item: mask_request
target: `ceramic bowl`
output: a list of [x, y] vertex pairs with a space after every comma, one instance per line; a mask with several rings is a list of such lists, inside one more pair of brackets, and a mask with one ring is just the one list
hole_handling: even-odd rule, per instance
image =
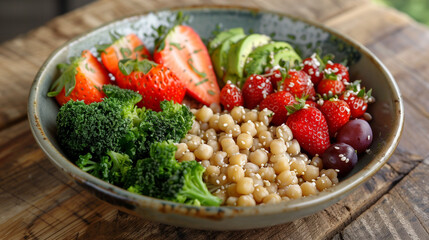
[[[384, 65], [365, 47], [331, 29], [312, 22], [274, 13], [240, 8], [210, 7], [194, 7], [188, 8], [151, 12], [114, 21], [71, 40], [53, 52], [40, 69], [31, 88], [28, 104], [28, 116], [32, 131], [38, 143], [49, 158], [59, 169], [72, 178], [80, 185], [101, 199], [106, 201], [122, 210], [157, 222], [185, 227], [216, 230], [234, 230], [266, 227], [287, 222], [316, 213], [337, 202], [377, 172], [392, 154], [398, 143], [403, 125], [404, 116], [402, 99], [395, 81]], [[318, 48], [322, 48], [324, 53], [333, 53], [336, 57], [335, 61], [347, 60], [350, 68], [351, 79], [362, 79], [367, 89], [371, 88], [377, 101], [369, 107], [369, 111], [373, 117], [371, 124], [374, 134], [374, 140], [370, 153], [362, 156], [353, 171], [337, 185], [316, 195], [273, 205], [262, 205], [254, 207], [196, 207], [134, 194], [96, 178], [79, 169], [73, 162], [64, 155], [56, 139], [56, 116], [59, 108], [54, 99], [46, 97], [49, 86], [58, 73], [56, 67], [57, 63], [66, 62], [69, 57], [79, 55], [81, 51], [88, 48], [93, 50], [95, 44], [110, 42], [109, 32], [114, 31], [124, 34], [133, 32], [138, 34], [149, 48], [153, 49], [152, 26], [171, 25], [169, 18], [174, 18], [179, 10], [190, 17], [190, 24], [204, 39], [208, 39], [216, 28], [226, 29], [234, 27], [242, 27], [248, 32], [252, 31], [269, 35], [276, 40], [285, 40], [291, 43], [303, 57], [308, 56]]]

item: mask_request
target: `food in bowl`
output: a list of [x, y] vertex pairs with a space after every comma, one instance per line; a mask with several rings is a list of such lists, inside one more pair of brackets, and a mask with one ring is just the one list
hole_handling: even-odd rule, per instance
[[[342, 64], [321, 60], [316, 54], [303, 60], [287, 42], [273, 42], [268, 36], [260, 34], [246, 34], [238, 28], [219, 33], [210, 43], [208, 50], [194, 29], [179, 23], [170, 29], [159, 28], [160, 35], [155, 44], [154, 62], [143, 44], [130, 35], [115, 38], [112, 45], [99, 47], [102, 63], [94, 61], [95, 57], [85, 50], [81, 57], [73, 60], [67, 65], [60, 65], [62, 76], [54, 83], [49, 96], [54, 96], [62, 106], [57, 119], [58, 139], [66, 154], [74, 159], [80, 168], [104, 180], [137, 193], [188, 204], [214, 206], [221, 204], [247, 206], [263, 203], [267, 204], [314, 194], [338, 182], [337, 174], [344, 177], [357, 162], [357, 155], [352, 146], [345, 142], [331, 144], [331, 139], [353, 118], [363, 117], [367, 108], [367, 103], [373, 100], [359, 82], [350, 83], [347, 68]], [[203, 107], [194, 111], [197, 122], [189, 109], [180, 104], [186, 93], [202, 105], [211, 105], [214, 109]], [[368, 142], [372, 142], [372, 133], [362, 132], [368, 138]], [[221, 114], [219, 102], [227, 112]], [[111, 82], [107, 71], [116, 78]], [[211, 195], [203, 180], [210, 185]], [[333, 167], [322, 170], [322, 165]], [[113, 83], [120, 87], [112, 86], [106, 83]], [[301, 147], [308, 155], [300, 152]]]

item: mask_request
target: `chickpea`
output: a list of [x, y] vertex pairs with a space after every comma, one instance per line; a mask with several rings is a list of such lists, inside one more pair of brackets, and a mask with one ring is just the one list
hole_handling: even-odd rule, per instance
[[304, 196], [308, 196], [316, 194], [318, 191], [314, 182], [305, 182], [299, 187], [301, 187], [302, 195]]
[[234, 137], [238, 137], [241, 132], [241, 129], [239, 125], [237, 124], [233, 125], [229, 125], [226, 130], [225, 132], [228, 134], [230, 134]]
[[239, 153], [239, 147], [235, 144], [233, 145], [231, 145], [227, 146], [227, 147], [224, 151], [226, 152], [228, 157], [230, 157], [234, 155]]
[[196, 119], [206, 124], [213, 115], [213, 111], [212, 109], [205, 106], [204, 106], [198, 110], [197, 111], [195, 114]]
[[224, 204], [227, 198], [226, 190], [222, 189], [219, 189], [212, 194], [215, 196], [216, 196], [222, 200], [221, 204]]
[[251, 135], [247, 133], [242, 133], [237, 136], [237, 145], [238, 145], [240, 149], [249, 149], [253, 144], [253, 139]]
[[253, 137], [257, 134], [256, 127], [255, 129], [255, 124], [252, 122], [249, 121], [244, 123], [241, 126], [241, 132], [243, 133], [247, 133], [251, 135]]
[[286, 142], [291, 141], [293, 137], [291, 129], [285, 124], [282, 124], [282, 125], [276, 128], [276, 137], [279, 138], [283, 139]]
[[233, 138], [229, 137], [224, 137], [220, 142], [223, 150], [224, 150], [228, 147], [236, 144]]
[[295, 139], [293, 139], [287, 150], [287, 152], [291, 154], [291, 155], [295, 155], [299, 154], [300, 150], [300, 146], [297, 140]]
[[212, 140], [217, 140], [217, 134], [215, 130], [213, 129], [207, 129], [203, 134], [203, 140], [207, 141]]
[[220, 150], [220, 148], [219, 143], [215, 140], [208, 140], [207, 145], [208, 145], [212, 147], [214, 152], [216, 152]]
[[[276, 174], [280, 174], [280, 173], [285, 171], [290, 170], [290, 167], [288, 159], [285, 157], [281, 158], [277, 158], [279, 159], [274, 163], [273, 167], [275, 171]], [[284, 155], [273, 155], [272, 154], [271, 159], [276, 156], [286, 156]]]
[[272, 182], [274, 182], [276, 177], [276, 175], [274, 169], [271, 167], [261, 167], [258, 172], [262, 179], [265, 180]]
[[177, 150], [175, 154], [175, 158], [178, 159], [179, 159], [184, 155], [187, 150], [188, 152], [188, 148], [186, 144], [184, 143], [178, 143], [180, 144], [176, 144], [177, 148]]
[[201, 160], [207, 160], [211, 158], [213, 154], [213, 149], [210, 145], [204, 144], [200, 144], [197, 149], [194, 151], [195, 157]]
[[247, 155], [245, 155], [240, 153], [238, 154], [232, 155], [229, 159], [229, 164], [232, 165], [244, 166], [246, 164], [247, 160]]
[[237, 206], [255, 206], [256, 204], [256, 203], [253, 197], [251, 196], [253, 195], [243, 195], [239, 197], [237, 201]]
[[237, 185], [236, 183], [232, 183], [230, 184], [226, 187], [226, 191], [228, 196], [232, 196], [237, 197], [241, 195], [237, 192]]
[[206, 169], [204, 173], [204, 174], [208, 176], [209, 175], [219, 175], [220, 173], [220, 167], [218, 166], [211, 165], [207, 167], [206, 168]]
[[303, 176], [302, 176], [304, 180], [309, 182], [315, 179], [319, 176], [319, 168], [315, 166], [311, 165], [307, 165], [306, 168], [306, 170]]
[[225, 131], [230, 125], [234, 125], [234, 121], [230, 114], [224, 114], [219, 117], [219, 119], [218, 126], [220, 130]]
[[266, 108], [264, 109], [263, 110], [259, 112], [258, 116], [258, 120], [264, 124], [266, 126], [268, 126], [271, 121], [273, 113], [272, 111]]
[[316, 186], [319, 191], [323, 191], [323, 190], [332, 186], [332, 181], [326, 176], [324, 175], [320, 177], [316, 180]]
[[202, 139], [200, 137], [193, 135], [195, 136], [191, 136], [189, 141], [186, 142], [187, 145], [189, 150], [191, 151], [195, 151], [202, 142]]
[[268, 127], [261, 122], [255, 122], [255, 129], [256, 127], [258, 138], [259, 136], [259, 134], [264, 131], [267, 131], [268, 129]]
[[204, 168], [209, 168], [207, 167], [211, 166], [210, 161], [208, 160], [203, 160], [200, 162], [201, 164]]
[[286, 170], [280, 173], [277, 177], [277, 181], [281, 186], [285, 186], [293, 184], [297, 184], [298, 182], [298, 180], [296, 176], [295, 172]]
[[271, 132], [267, 131], [264, 131], [259, 134], [258, 135], [259, 142], [265, 147], [268, 148], [273, 140]]
[[285, 196], [286, 196], [291, 199], [296, 199], [302, 197], [302, 191], [300, 186], [296, 184], [292, 184], [294, 185], [290, 185], [285, 188]]
[[247, 162], [244, 166], [245, 176], [247, 177], [251, 177], [251, 174], [254, 174], [258, 172], [259, 168], [260, 167], [255, 164], [250, 162]]
[[227, 198], [226, 203], [228, 206], [236, 206], [238, 198], [237, 197], [233, 197], [231, 196]]
[[218, 127], [219, 118], [219, 114], [215, 114], [210, 118], [209, 122], [209, 126], [210, 128], [216, 130], [214, 131], [219, 131], [219, 125]]
[[265, 184], [265, 187], [269, 193], [277, 193], [278, 189], [278, 188], [277, 184], [273, 184], [275, 183], [271, 184]]
[[298, 176], [304, 175], [305, 171], [307, 170], [307, 166], [305, 162], [304, 161], [299, 159], [295, 159], [295, 160], [291, 162], [290, 166], [291, 170], [295, 171], [296, 172]]
[[197, 135], [200, 133], [200, 126], [199, 122], [194, 120], [191, 128], [189, 131], [190, 134]]
[[195, 160], [195, 156], [193, 152], [186, 152], [179, 160], [179, 162], [190, 161]]
[[285, 153], [287, 149], [285, 143], [283, 139], [275, 139], [277, 140], [273, 140], [270, 145], [270, 149], [272, 154], [281, 154]]
[[281, 197], [277, 194], [276, 193], [272, 193], [270, 194], [265, 197], [264, 196], [263, 203], [268, 204], [275, 204], [280, 202], [281, 201]]
[[265, 188], [262, 186], [256, 186], [253, 192], [253, 196], [256, 201], [256, 202], [260, 203], [265, 197], [269, 195], [269, 193], [266, 188]]
[[243, 121], [246, 122], [250, 121], [252, 122], [256, 122], [258, 119], [258, 112], [256, 110], [252, 110], [250, 111], [245, 113], [244, 116]]
[[237, 183], [237, 193], [245, 195], [247, 194], [251, 194], [254, 190], [253, 181], [253, 179], [248, 177], [242, 177]]
[[227, 171], [228, 180], [233, 182], [237, 182], [243, 178], [244, 176], [244, 171], [241, 167], [236, 165], [233, 165], [228, 167], [228, 173]]
[[337, 178], [337, 172], [333, 169], [324, 169], [320, 171], [321, 176], [322, 175], [325, 174], [328, 178], [332, 180], [333, 179]]
[[209, 129], [209, 127], [208, 123], [204, 122], [200, 124], [200, 127], [201, 131], [205, 131]]
[[316, 156], [312, 158], [310, 165], [311, 165], [315, 166], [319, 168], [319, 170], [322, 170], [323, 168], [323, 163], [321, 158], [317, 156]]
[[237, 123], [241, 123], [243, 119], [245, 112], [243, 107], [241, 106], [238, 106], [234, 107], [231, 111], [231, 113], [230, 113], [232, 117]]
[[268, 159], [268, 155], [266, 151], [259, 149], [258, 149], [255, 151], [250, 153], [249, 158], [250, 161], [255, 164], [259, 166], [261, 166], [267, 163]]
[[220, 166], [222, 166], [226, 164], [225, 159], [227, 156], [226, 152], [221, 151], [217, 151], [210, 159], [210, 163], [213, 165]]

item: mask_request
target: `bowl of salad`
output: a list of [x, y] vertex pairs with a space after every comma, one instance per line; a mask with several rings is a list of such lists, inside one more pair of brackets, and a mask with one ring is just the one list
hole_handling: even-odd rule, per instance
[[62, 171], [94, 195], [126, 212], [154, 221], [177, 226], [213, 230], [230, 230], [260, 228], [280, 224], [313, 214], [339, 201], [378, 171], [392, 154], [400, 138], [404, 117], [402, 100], [397, 84], [385, 66], [365, 47], [331, 29], [312, 22], [285, 15], [242, 8], [194, 7], [146, 13], [114, 21], [71, 40], [53, 52], [40, 69], [31, 87], [28, 104], [28, 115], [33, 135], [50, 160]]

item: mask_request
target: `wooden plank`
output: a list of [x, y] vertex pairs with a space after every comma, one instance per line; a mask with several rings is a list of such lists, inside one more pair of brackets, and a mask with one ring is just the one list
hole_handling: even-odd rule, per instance
[[429, 159], [426, 159], [412, 171], [398, 184], [387, 194], [382, 197], [378, 202], [365, 212], [338, 234], [340, 239], [429, 239], [429, 185], [427, 184], [429, 180], [428, 171], [429, 173]]

